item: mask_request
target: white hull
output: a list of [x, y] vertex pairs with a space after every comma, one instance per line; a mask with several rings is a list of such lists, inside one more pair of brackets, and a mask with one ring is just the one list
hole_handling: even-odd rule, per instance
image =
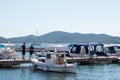
[[47, 64], [40, 62], [33, 62], [33, 67], [37, 69], [39, 69], [43, 71], [47, 71], [60, 72], [66, 72], [75, 73], [76, 71], [76, 64], [67, 64], [69, 63], [65, 64], [60, 65], [62, 64], [58, 65], [60, 64], [50, 65], [48, 66]]

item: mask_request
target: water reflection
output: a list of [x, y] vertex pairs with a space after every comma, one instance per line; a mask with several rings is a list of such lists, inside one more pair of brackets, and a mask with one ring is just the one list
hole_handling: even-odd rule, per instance
[[15, 74], [15, 78], [14, 76], [13, 79], [10, 80], [76, 80], [75, 77], [76, 79], [76, 74], [68, 73], [64, 73], [50, 72], [44, 72], [39, 70], [35, 70], [31, 67], [24, 67], [20, 69], [19, 69], [18, 73]]
[[82, 65], [78, 66], [78, 72], [76, 74], [68, 73], [64, 73], [48, 72], [44, 72], [39, 70], [35, 70], [31, 67], [29, 66], [18, 68], [8, 68], [10, 69], [2, 68], [0, 70], [0, 80], [119, 80], [120, 78], [119, 74], [120, 68], [120, 64], [108, 64], [110, 65], [106, 64], [108, 65], [98, 65], [84, 66], [86, 65], [82, 66], [80, 66]]
[[[68, 73], [62, 73], [50, 72], [46, 72], [34, 70], [35, 71], [32, 71], [33, 76], [34, 74], [35, 79], [32, 80], [41, 80], [39, 79], [44, 80], [74, 80], [74, 78], [76, 74]], [[37, 77], [37, 78], [36, 79], [36, 77]]]

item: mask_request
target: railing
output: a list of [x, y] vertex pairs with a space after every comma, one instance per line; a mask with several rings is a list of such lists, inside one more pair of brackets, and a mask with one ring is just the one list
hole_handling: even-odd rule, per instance
[[[44, 50], [44, 48], [34, 48], [34, 52], [40, 52]], [[22, 48], [15, 48], [15, 51], [18, 52], [22, 52]], [[26, 48], [25, 51], [28, 52], [29, 52], [29, 48]]]

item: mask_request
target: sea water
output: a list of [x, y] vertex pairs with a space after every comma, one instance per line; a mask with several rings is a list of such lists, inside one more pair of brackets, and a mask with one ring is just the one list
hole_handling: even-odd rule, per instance
[[0, 80], [120, 80], [120, 64], [103, 64], [101, 65], [86, 65], [82, 66], [84, 65], [79, 65], [77, 68], [77, 73], [73, 74], [74, 73], [63, 73], [49, 72], [45, 72], [38, 70], [34, 70], [31, 66], [18, 68], [4, 68], [0, 69]]
[[[18, 68], [0, 68], [0, 80], [120, 80], [120, 63], [116, 64], [106, 64], [90, 65], [78, 65], [77, 70], [76, 68], [76, 72], [75, 74], [71, 73], [64, 73], [48, 72], [44, 72], [39, 70], [35, 70], [33, 69], [31, 64], [22, 64], [22, 67]], [[27, 59], [29, 57], [29, 53], [27, 51], [26, 56]], [[19, 48], [22, 44], [17, 44]], [[18, 53], [21, 57], [21, 52], [19, 52]], [[30, 44], [28, 45], [27, 43], [27, 47], [31, 46], [30, 45]], [[48, 44], [44, 44], [44, 48], [46, 45]]]

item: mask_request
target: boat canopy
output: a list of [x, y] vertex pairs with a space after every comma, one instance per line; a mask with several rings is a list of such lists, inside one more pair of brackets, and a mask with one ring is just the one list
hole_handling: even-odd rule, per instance
[[68, 45], [69, 49], [70, 49], [70, 53], [76, 54], [80, 54], [81, 52], [81, 51], [85, 53], [85, 54], [89, 54], [93, 56], [95, 54], [98, 56], [107, 56], [107, 52], [106, 54], [104, 47], [104, 44], [100, 43], [92, 43], [88, 44], [72, 44]]
[[96, 43], [94, 44], [89, 44], [90, 50], [90, 55], [94, 55], [95, 54], [98, 56], [107, 56], [107, 52], [105, 52], [104, 46], [105, 45], [100, 43]]
[[70, 48], [70, 53], [80, 54], [81, 51], [84, 51], [87, 55], [88, 53], [88, 44], [71, 44], [67, 46]]

